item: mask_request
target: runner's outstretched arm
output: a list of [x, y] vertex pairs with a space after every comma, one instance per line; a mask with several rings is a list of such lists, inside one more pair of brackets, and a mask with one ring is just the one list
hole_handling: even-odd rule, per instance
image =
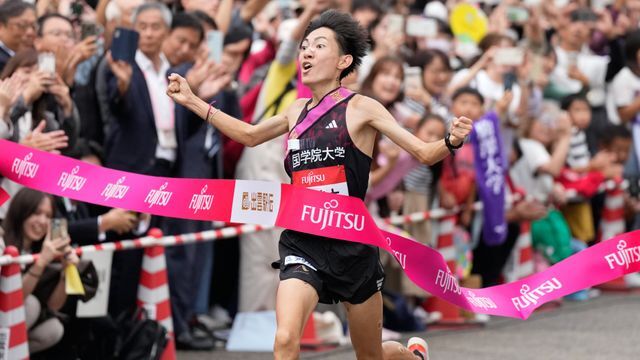
[[[432, 165], [442, 160], [450, 153], [445, 143], [444, 139], [433, 142], [425, 143], [405, 129], [401, 127], [385, 107], [377, 101], [364, 96], [359, 96], [355, 104], [356, 111], [367, 120], [369, 125], [377, 130], [408, 152], [423, 164]], [[472, 128], [472, 121], [464, 116], [453, 120], [449, 130], [451, 143], [455, 146], [459, 146], [470, 133]]]
[[204, 101], [196, 96], [191, 90], [186, 80], [182, 77], [174, 73], [169, 76], [169, 82], [167, 93], [175, 102], [185, 107], [207, 121], [224, 134], [230, 138], [246, 146], [252, 147], [260, 144], [286, 133], [288, 130], [287, 110], [282, 114], [276, 115], [255, 125], [249, 124], [226, 114], [214, 107], [210, 111], [210, 106]]

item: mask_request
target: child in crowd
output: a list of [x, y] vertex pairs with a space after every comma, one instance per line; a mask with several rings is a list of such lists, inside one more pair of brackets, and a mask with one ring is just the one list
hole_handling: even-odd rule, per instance
[[591, 204], [588, 199], [601, 183], [605, 172], [609, 172], [612, 162], [608, 152], [601, 152], [593, 158], [588, 146], [586, 131], [590, 124], [592, 112], [587, 98], [581, 94], [573, 94], [562, 98], [561, 107], [568, 114], [571, 124], [571, 131], [570, 144], [566, 161], [566, 169], [561, 173], [565, 186], [577, 190], [577, 195], [568, 198], [568, 202], [561, 209], [571, 231], [573, 238], [589, 243], [595, 239], [595, 228], [593, 220]]
[[[442, 207], [450, 209], [458, 205], [464, 205], [460, 218], [461, 224], [466, 227], [470, 225], [473, 213], [472, 206], [476, 196], [475, 183], [475, 170], [473, 164], [473, 151], [472, 147], [464, 147], [457, 152], [455, 157], [450, 157], [443, 160], [443, 167], [439, 190], [440, 203]], [[464, 87], [459, 89], [453, 94], [452, 99], [451, 111], [454, 116], [463, 116], [475, 120], [479, 119], [482, 115], [484, 111], [484, 98], [478, 90], [468, 87]]]

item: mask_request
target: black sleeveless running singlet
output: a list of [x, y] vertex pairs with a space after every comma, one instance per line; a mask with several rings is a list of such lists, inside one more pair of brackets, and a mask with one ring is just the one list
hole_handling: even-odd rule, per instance
[[[380, 289], [384, 280], [384, 273], [379, 261], [379, 252], [377, 247], [307, 234], [285, 229], [279, 243], [280, 257], [281, 279], [295, 277], [311, 283], [319, 293], [320, 302], [331, 303], [342, 301], [357, 303], [364, 301]], [[299, 148], [290, 150], [285, 160], [285, 169], [292, 179], [292, 184], [317, 190], [353, 196], [364, 199], [367, 189], [371, 162], [371, 158], [356, 147], [348, 132], [346, 120], [346, 110], [349, 102], [355, 94], [351, 94], [324, 114], [306, 131], [298, 137]], [[311, 279], [301, 269], [298, 275], [286, 269], [294, 265], [313, 270]], [[309, 111], [309, 100], [300, 115], [296, 124], [302, 122]], [[325, 96], [336, 96], [338, 92], [334, 91]]]

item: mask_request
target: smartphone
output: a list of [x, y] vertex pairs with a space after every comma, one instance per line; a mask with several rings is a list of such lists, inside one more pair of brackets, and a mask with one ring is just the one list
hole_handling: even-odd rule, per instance
[[46, 52], [48, 53], [42, 53], [38, 54], [38, 70], [46, 73], [53, 74], [55, 73], [56, 69], [56, 59], [54, 53], [50, 53]]
[[437, 36], [438, 32], [438, 25], [436, 21], [437, 20], [425, 18], [420, 16], [410, 16], [407, 20], [406, 28], [406, 32], [409, 36], [420, 37], [433, 37]]
[[545, 60], [543, 56], [539, 55], [536, 54], [531, 57], [531, 64], [532, 64], [530, 73], [529, 74], [529, 79], [535, 82], [538, 82], [543, 75], [544, 73], [544, 62]]
[[409, 67], [405, 69], [405, 75], [404, 80], [405, 84], [405, 88], [409, 88], [418, 89], [422, 87], [422, 69], [419, 67]]
[[67, 219], [63, 218], [55, 218], [51, 219], [50, 228], [50, 238], [53, 239], [60, 238], [64, 238], [68, 237], [68, 226]]
[[509, 21], [513, 23], [522, 23], [526, 22], [529, 18], [529, 13], [527, 9], [523, 7], [515, 6], [509, 6], [506, 11], [506, 14]]
[[404, 19], [402, 15], [396, 14], [389, 14], [388, 16], [387, 33], [390, 35], [402, 34], [404, 29]]
[[93, 22], [83, 22], [81, 25], [81, 39], [83, 40], [91, 36], [98, 36], [102, 34], [102, 27], [99, 25]]
[[214, 61], [216, 64], [220, 64], [222, 62], [223, 44], [224, 38], [222, 32], [217, 30], [212, 30], [207, 32], [206, 37], [207, 45], [209, 52], [209, 59]]
[[591, 9], [587, 8], [582, 8], [572, 11], [570, 14], [570, 18], [572, 22], [594, 22], [597, 20], [597, 16]]
[[501, 48], [497, 49], [494, 55], [493, 60], [495, 64], [500, 65], [514, 66], [518, 66], [522, 64], [524, 60], [524, 51], [522, 48], [514, 47], [508, 48]]
[[111, 53], [114, 60], [120, 60], [125, 61], [131, 64], [135, 63], [135, 55], [138, 47], [139, 35], [136, 31], [129, 29], [119, 27], [114, 31], [111, 49]]
[[504, 91], [508, 91], [512, 90], [514, 84], [516, 83], [517, 79], [515, 73], [512, 72], [504, 74], [503, 79]]
[[578, 54], [575, 52], [571, 52], [567, 54], [568, 59], [568, 63], [569, 67], [573, 66], [577, 66], [577, 60]]

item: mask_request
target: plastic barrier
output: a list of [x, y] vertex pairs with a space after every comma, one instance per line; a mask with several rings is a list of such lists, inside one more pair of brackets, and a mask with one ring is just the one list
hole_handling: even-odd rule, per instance
[[[28, 359], [29, 355], [27, 331], [25, 316], [24, 300], [22, 288], [22, 274], [19, 264], [9, 264], [1, 267], [0, 276], [0, 358], [9, 360]], [[11, 257], [15, 257], [19, 254], [17, 248], [10, 246], [5, 249], [4, 255]]]

